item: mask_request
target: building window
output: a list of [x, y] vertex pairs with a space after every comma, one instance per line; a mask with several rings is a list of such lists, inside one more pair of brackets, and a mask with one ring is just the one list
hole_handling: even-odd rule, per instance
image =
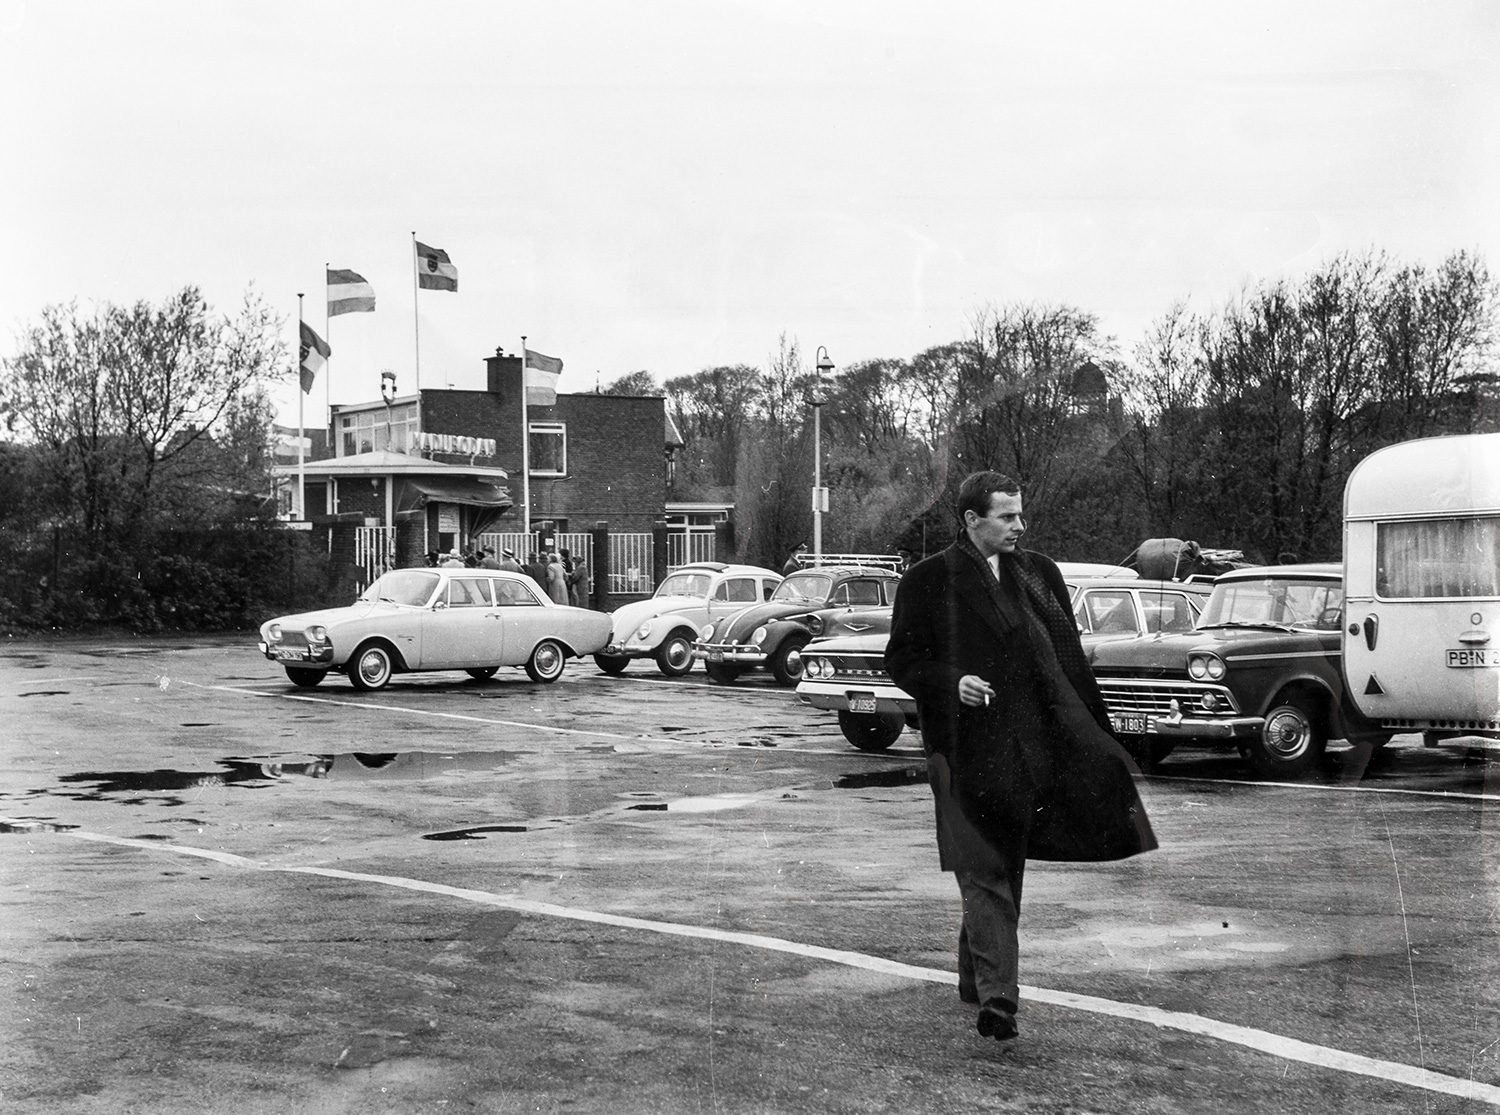
[[339, 456], [345, 456], [384, 450], [406, 454], [412, 452], [413, 439], [419, 428], [417, 403], [398, 404], [388, 408], [370, 409], [340, 414], [339, 419]]
[[566, 427], [564, 423], [546, 422], [532, 422], [529, 426], [529, 470], [532, 475], [561, 477], [567, 475], [566, 440]]

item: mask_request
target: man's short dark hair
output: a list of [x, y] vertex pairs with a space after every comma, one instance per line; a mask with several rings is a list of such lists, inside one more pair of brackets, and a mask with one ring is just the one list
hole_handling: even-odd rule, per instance
[[989, 512], [993, 493], [998, 492], [1017, 496], [1021, 489], [1017, 481], [1005, 474], [993, 471], [983, 471], [970, 474], [961, 482], [955, 502], [955, 511], [960, 528], [965, 526], [964, 516], [966, 511], [973, 510], [982, 518]]

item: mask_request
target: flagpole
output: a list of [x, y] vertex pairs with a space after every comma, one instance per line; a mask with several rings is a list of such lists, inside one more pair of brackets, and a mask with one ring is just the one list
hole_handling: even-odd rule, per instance
[[[331, 450], [333, 439], [331, 416], [331, 354], [325, 372], [325, 411], [324, 426], [327, 438], [325, 452], [332, 456]], [[324, 338], [331, 348], [331, 316], [329, 312], [327, 279], [328, 273], [328, 263], [325, 263], [325, 329]]]
[[[302, 368], [299, 357], [298, 376], [296, 387], [298, 402], [298, 482], [296, 495], [297, 521], [306, 521], [305, 500], [304, 397], [306, 393], [303, 389], [301, 381]], [[303, 319], [303, 292], [298, 292], [298, 302], [299, 330], [298, 352], [301, 353], [301, 330]]]
[[523, 531], [527, 538], [527, 548], [531, 549], [531, 520], [529, 486], [529, 426], [526, 381], [527, 356], [526, 335], [522, 335], [522, 364], [520, 382], [521, 389], [522, 443]]
[[414, 229], [411, 234], [412, 238], [412, 254], [414, 297], [413, 303], [414, 315], [414, 337], [416, 380], [416, 389], [419, 399], [421, 390], [420, 375], [420, 351], [418, 313], [418, 293], [419, 289], [418, 270], [418, 259]]

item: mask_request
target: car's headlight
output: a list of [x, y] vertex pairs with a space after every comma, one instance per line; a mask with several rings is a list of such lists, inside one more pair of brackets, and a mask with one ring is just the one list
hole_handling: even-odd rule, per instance
[[832, 671], [823, 659], [814, 657], [804, 660], [803, 666], [805, 676], [816, 678], [824, 676], [825, 670], [831, 677]]
[[1200, 681], [1208, 680], [1217, 681], [1222, 679], [1227, 673], [1227, 668], [1224, 662], [1217, 655], [1209, 654], [1195, 654], [1188, 657], [1188, 672], [1191, 678]]
[[751, 643], [758, 646], [764, 642], [768, 633], [766, 626], [760, 626], [755, 629], [750, 638]]
[[272, 623], [267, 628], [266, 634], [268, 643], [278, 643], [282, 641], [283, 636], [280, 624], [276, 623]]
[[305, 635], [309, 643], [319, 643], [327, 641], [327, 634], [326, 627], [319, 625], [313, 625], [305, 628]]
[[712, 638], [714, 631], [714, 624], [710, 623], [703, 626], [699, 631], [699, 638], [704, 641], [708, 641]]
[[822, 617], [816, 614], [807, 617], [807, 626], [811, 635], [815, 637], [823, 634], [825, 625]]
[[650, 634], [652, 625], [650, 621], [646, 621], [640, 625], [635, 634], [636, 639], [646, 639]]

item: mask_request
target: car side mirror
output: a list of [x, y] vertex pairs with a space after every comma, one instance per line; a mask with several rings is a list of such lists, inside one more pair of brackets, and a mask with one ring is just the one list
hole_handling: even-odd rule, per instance
[[443, 600], [438, 600], [433, 605], [433, 610], [444, 610], [448, 608], [447, 602]]

